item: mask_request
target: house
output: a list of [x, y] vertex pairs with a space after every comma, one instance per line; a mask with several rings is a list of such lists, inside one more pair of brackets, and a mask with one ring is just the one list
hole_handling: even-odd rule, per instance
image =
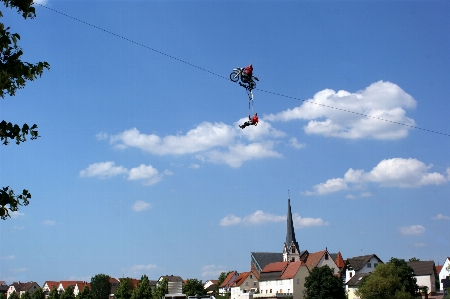
[[333, 269], [334, 273], [337, 274], [339, 273], [339, 269], [335, 262], [328, 251], [326, 249], [321, 251], [312, 253], [308, 253], [306, 256], [302, 258], [302, 260], [306, 265], [311, 272], [315, 267], [321, 267], [326, 265]]
[[244, 272], [240, 274], [230, 286], [231, 299], [238, 299], [239, 297], [243, 297], [243, 294], [254, 293], [256, 293], [258, 289], [258, 281], [255, 276], [252, 272]]
[[179, 276], [169, 275], [164, 275], [166, 276], [162, 276], [158, 279], [157, 284], [158, 286], [165, 278], [168, 282], [168, 290], [169, 294], [182, 294], [182, 288], [184, 283], [183, 279]]
[[231, 290], [230, 288], [232, 284], [237, 278], [239, 276], [237, 272], [238, 271], [231, 271], [219, 287], [219, 293], [220, 295], [224, 295], [231, 292]]
[[278, 262], [269, 264], [261, 271], [259, 285], [260, 293], [254, 295], [254, 298], [284, 298], [286, 297], [295, 299], [299, 299], [303, 298], [304, 285], [306, 277], [309, 275], [309, 270], [305, 263], [301, 261], [289, 262], [286, 261], [282, 262]]
[[407, 265], [411, 267], [417, 280], [417, 284], [420, 288], [427, 287], [428, 293], [429, 294], [432, 292], [436, 292], [436, 278], [437, 276], [434, 261], [413, 261], [411, 262], [407, 262]]
[[450, 257], [447, 257], [440, 271], [441, 272], [438, 272], [440, 286], [440, 290], [444, 290], [443, 280], [450, 276]]
[[79, 281], [81, 282], [77, 282], [74, 288], [74, 293], [76, 297], [79, 293], [83, 292], [84, 288], [86, 287], [90, 289], [90, 283], [83, 281]]
[[7, 290], [8, 292], [9, 287], [6, 283], [5, 281], [0, 281], [0, 293], [5, 294], [7, 294]]
[[330, 254], [332, 258], [339, 270], [338, 272], [341, 276], [341, 277], [345, 276], [345, 263], [343, 258], [340, 252], [340, 251], [337, 253], [330, 253]]
[[59, 287], [59, 283], [61, 282], [53, 281], [45, 281], [44, 286], [43, 284], [42, 290], [44, 293], [46, 298], [48, 297], [50, 292], [53, 288], [57, 289]]
[[37, 283], [32, 281], [32, 282], [23, 283], [19, 282], [15, 282], [9, 286], [8, 290], [7, 291], [7, 299], [14, 292], [16, 292], [19, 297], [24, 293], [25, 293], [27, 290], [30, 295], [40, 288], [40, 287]]
[[354, 293], [356, 292], [361, 281], [364, 277], [370, 275], [370, 273], [356, 273], [346, 284], [346, 288], [347, 298], [350, 299], [359, 299], [359, 297]]
[[375, 267], [380, 263], [384, 263], [374, 254], [359, 256], [347, 259], [347, 264], [345, 269], [345, 273], [344, 282], [347, 283], [355, 274], [362, 273], [369, 273], [373, 272]]
[[60, 294], [66, 290], [69, 286], [72, 287], [75, 296], [77, 296], [84, 288], [88, 283], [83, 281], [60, 281], [58, 286], [57, 289], [59, 294]]
[[111, 285], [111, 289], [109, 297], [110, 299], [114, 299], [115, 297], [115, 292], [119, 285], [119, 280], [118, 280], [115, 278], [111, 277], [110, 276], [109, 281]]
[[219, 280], [207, 280], [204, 284], [204, 289], [206, 290], [207, 294], [214, 294], [216, 291], [216, 285], [218, 284]]

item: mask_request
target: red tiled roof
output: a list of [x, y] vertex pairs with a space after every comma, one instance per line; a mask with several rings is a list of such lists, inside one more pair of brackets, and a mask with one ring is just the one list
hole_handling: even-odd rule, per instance
[[236, 271], [232, 271], [232, 273], [231, 271], [220, 286], [221, 287], [225, 287], [227, 286], [234, 275], [238, 273]]
[[86, 287], [90, 289], [90, 283], [83, 281], [78, 283], [77, 284], [78, 288], [81, 293], [84, 289]]
[[59, 282], [55, 281], [45, 281], [44, 285], [44, 287], [46, 283], [49, 289], [56, 288], [59, 286]]
[[316, 267], [318, 263], [319, 263], [323, 256], [323, 255], [328, 251], [324, 250], [322, 251], [321, 251], [309, 254], [308, 259], [307, 257], [306, 264], [307, 266], [310, 271], [315, 267]]
[[437, 265], [439, 266], [435, 266], [437, 274], [439, 274], [443, 266], [441, 265]]
[[69, 286], [72, 286], [72, 288], [75, 288], [75, 285], [79, 283], [83, 283], [83, 281], [60, 281], [61, 284], [64, 290]]
[[135, 289], [140, 281], [140, 280], [132, 278], [131, 280], [134, 288]]
[[285, 262], [277, 262], [271, 263], [267, 265], [262, 269], [261, 273], [274, 272], [278, 272], [282, 271], [287, 267], [288, 263], [287, 261]]
[[296, 261], [298, 262], [290, 262], [287, 267], [283, 273], [280, 277], [280, 280], [285, 279], [290, 279], [294, 277], [298, 271], [301, 266], [306, 266], [306, 264], [301, 261]]
[[232, 284], [231, 286], [233, 287], [236, 286], [240, 286], [250, 274], [252, 272], [244, 272], [240, 274]]
[[119, 281], [117, 279], [110, 277], [109, 281], [110, 283], [114, 283], [119, 284]]
[[335, 262], [338, 268], [341, 269], [345, 266], [345, 264], [341, 254], [340, 251], [339, 251], [335, 260]]

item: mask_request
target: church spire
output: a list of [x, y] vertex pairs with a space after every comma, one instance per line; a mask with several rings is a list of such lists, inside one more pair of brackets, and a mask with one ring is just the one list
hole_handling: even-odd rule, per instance
[[289, 195], [288, 202], [288, 206], [287, 221], [287, 225], [286, 242], [285, 244], [288, 249], [291, 247], [292, 243], [295, 244], [296, 249], [299, 250], [301, 250], [300, 249], [296, 240], [295, 235], [293, 223], [291, 208], [290, 201], [290, 197]]

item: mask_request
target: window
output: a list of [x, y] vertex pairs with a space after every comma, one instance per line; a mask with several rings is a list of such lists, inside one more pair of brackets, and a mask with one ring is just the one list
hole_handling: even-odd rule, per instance
[[272, 289], [270, 289], [270, 293], [272, 293]]
[[353, 274], [352, 272], [349, 272], [349, 276], [350, 278], [354, 275]]
[[367, 268], [371, 268], [371, 266], [372, 268], [371, 263], [367, 263]]
[[254, 286], [257, 286], [257, 282], [255, 280], [254, 282]]
[[328, 260], [329, 259], [328, 254], [329, 253], [325, 253], [325, 260]]
[[291, 260], [291, 262], [295, 262], [295, 257], [292, 257]]
[[247, 281], [245, 285], [248, 286], [248, 282]]
[[297, 284], [299, 284], [299, 279], [297, 279]]
[[252, 275], [253, 274], [250, 274], [250, 278], [253, 278]]
[[283, 292], [281, 288], [280, 291], [281, 295]]
[[295, 247], [292, 247], [292, 253], [295, 253]]

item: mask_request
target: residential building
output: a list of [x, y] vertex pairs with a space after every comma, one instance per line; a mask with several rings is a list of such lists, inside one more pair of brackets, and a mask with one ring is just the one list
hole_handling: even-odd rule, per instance
[[240, 274], [230, 286], [231, 299], [242, 299], [244, 293], [245, 294], [252, 293], [256, 293], [258, 289], [258, 281], [255, 276], [252, 272], [244, 272]]
[[50, 291], [54, 288], [58, 289], [60, 282], [54, 281], [45, 281], [44, 286], [43, 284], [42, 290], [44, 293], [46, 299], [49, 295]]
[[347, 283], [355, 274], [362, 273], [369, 273], [373, 272], [375, 268], [378, 264], [383, 263], [374, 253], [369, 255], [359, 256], [347, 259], [347, 264], [345, 268], [345, 273], [344, 282]]
[[15, 282], [9, 286], [9, 287], [7, 291], [7, 299], [14, 292], [16, 292], [19, 297], [24, 293], [25, 293], [27, 290], [30, 295], [40, 288], [40, 287], [37, 283], [32, 281], [33, 282], [20, 283], [22, 282]]
[[439, 273], [438, 272], [440, 286], [440, 290], [444, 290], [443, 282], [442, 280], [446, 279], [448, 276], [450, 279], [450, 257], [447, 257]]
[[359, 299], [359, 296], [356, 296], [355, 292], [356, 292], [361, 281], [365, 276], [370, 275], [370, 273], [357, 273], [346, 283], [346, 287], [347, 299]]
[[434, 261], [413, 261], [411, 262], [407, 262], [407, 265], [411, 267], [417, 280], [417, 285], [421, 288], [426, 287], [428, 290], [428, 294], [436, 292], [436, 279], [437, 275], [435, 267]]
[[231, 292], [231, 286], [235, 280], [236, 280], [239, 275], [237, 272], [238, 271], [231, 271], [219, 287], [219, 293], [220, 295], [224, 295]]
[[77, 282], [74, 288], [74, 293], [76, 297], [79, 293], [83, 292], [84, 288], [86, 287], [90, 289], [90, 283], [83, 281], [79, 281], [81, 282]]
[[7, 294], [7, 292], [9, 288], [9, 287], [6, 283], [5, 281], [0, 281], [0, 293]]
[[206, 290], [207, 294], [214, 294], [216, 291], [216, 285], [218, 284], [219, 280], [207, 280], [204, 284], [204, 289]]
[[302, 260], [306, 265], [311, 272], [315, 267], [321, 267], [326, 265], [333, 269], [334, 273], [337, 274], [339, 273], [339, 269], [335, 262], [331, 256], [327, 249], [318, 252], [310, 253], [309, 253], [302, 258]]

